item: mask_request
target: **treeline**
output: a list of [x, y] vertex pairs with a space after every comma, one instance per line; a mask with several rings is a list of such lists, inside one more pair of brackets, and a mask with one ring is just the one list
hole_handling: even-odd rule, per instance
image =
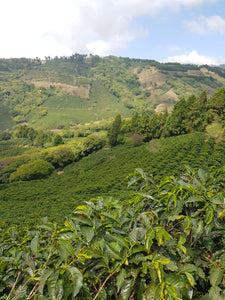
[[121, 129], [121, 133], [133, 133], [133, 139], [140, 141], [141, 139], [146, 142], [156, 138], [174, 136], [198, 131], [199, 132], [203, 132], [206, 128], [206, 126], [215, 122], [220, 122], [224, 127], [225, 117], [225, 88], [220, 88], [209, 100], [205, 91], [202, 92], [199, 97], [190, 96], [187, 100], [183, 98], [175, 104], [173, 110], [169, 115], [167, 111], [163, 113], [150, 115], [145, 112], [141, 114], [136, 113], [131, 119], [125, 121]]
[[[36, 130], [25, 125], [20, 125], [13, 133], [7, 132], [2, 132], [0, 137], [4, 140], [0, 144], [1, 148], [6, 143], [8, 144], [9, 148], [15, 148], [14, 156], [3, 157], [0, 161], [0, 183], [5, 183], [14, 181], [39, 179], [44, 178], [51, 174], [54, 169], [61, 169], [71, 163], [79, 160], [83, 157], [88, 155], [102, 148], [106, 143], [106, 135], [101, 133], [93, 133], [80, 139], [72, 139], [70, 144], [66, 140], [71, 138], [63, 138], [63, 136], [72, 137], [72, 131], [70, 135], [66, 131], [64, 136], [60, 134], [41, 130]], [[12, 147], [12, 143], [20, 145], [19, 149], [24, 148], [24, 152], [19, 152], [17, 156], [17, 150], [18, 146], [15, 145]], [[64, 139], [68, 145], [65, 145]], [[39, 170], [43, 168], [43, 172]]]
[[[76, 130], [68, 127], [60, 133], [56, 133], [39, 130], [34, 129], [25, 125], [20, 125], [11, 133], [7, 131], [1, 132], [0, 137], [9, 145], [13, 139], [18, 143], [23, 144], [34, 152], [27, 155], [25, 151], [19, 160], [17, 157], [9, 159], [6, 158], [1, 161], [0, 174], [0, 181], [5, 182], [19, 180], [30, 180], [34, 178], [42, 178], [50, 174], [48, 171], [46, 174], [36, 174], [37, 167], [32, 168], [32, 164], [28, 175], [27, 172], [28, 168], [22, 166], [36, 160], [41, 160], [40, 166], [45, 161], [49, 163], [57, 169], [63, 168], [70, 163], [79, 161], [82, 158], [106, 146], [114, 147], [119, 144], [125, 144], [139, 146], [144, 142], [148, 142], [154, 139], [162, 138], [197, 132], [204, 132], [209, 124], [220, 124], [220, 132], [224, 126], [225, 116], [225, 89], [221, 87], [212, 97], [208, 99], [205, 90], [198, 97], [192, 96], [185, 100], [184, 98], [177, 102], [172, 112], [169, 115], [166, 110], [164, 113], [148, 115], [145, 111], [141, 114], [136, 113], [131, 119], [126, 119], [122, 120], [121, 115], [118, 114], [113, 122], [107, 126], [107, 122], [103, 122], [88, 130], [85, 128]], [[41, 148], [47, 149], [38, 152], [32, 147]], [[92, 132], [96, 130], [101, 132]]]

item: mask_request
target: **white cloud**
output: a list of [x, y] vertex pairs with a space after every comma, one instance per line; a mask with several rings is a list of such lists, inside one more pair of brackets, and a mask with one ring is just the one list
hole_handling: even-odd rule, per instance
[[195, 6], [200, 4], [213, 2], [215, 0], [110, 0], [38, 0], [1, 0], [0, 3], [1, 16], [0, 21], [0, 38], [1, 42], [0, 53], [0, 57], [19, 57], [23, 56], [32, 57], [38, 57], [62, 55], [69, 55], [75, 52], [84, 53], [90, 52], [103, 55], [114, 54], [121, 49], [125, 48], [130, 41], [147, 34], [147, 31], [143, 28], [132, 28], [132, 21], [136, 18], [145, 15], [153, 15], [159, 13], [163, 10], [177, 10], [182, 6]]
[[189, 31], [195, 33], [200, 34], [204, 35], [202, 34], [216, 33], [225, 34], [225, 20], [220, 17], [221, 16], [216, 15], [208, 18], [206, 17], [199, 17], [197, 21], [192, 21], [187, 23], [186, 25]]
[[163, 62], [177, 62], [183, 64], [188, 64], [205, 65], [203, 64], [210, 65], [218, 65], [222, 63], [222, 61], [219, 61], [214, 58], [209, 57], [201, 55], [200, 56], [196, 50], [194, 50], [187, 54], [184, 54], [171, 57], [169, 57]]

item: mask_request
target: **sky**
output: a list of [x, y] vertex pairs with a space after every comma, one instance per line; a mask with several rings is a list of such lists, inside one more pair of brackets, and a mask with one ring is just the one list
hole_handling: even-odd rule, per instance
[[40, 58], [60, 56], [69, 56], [75, 53], [105, 56], [111, 55], [134, 58], [151, 59], [161, 62], [172, 62], [215, 65], [225, 64], [225, 0], [37, 0], [0, 0], [1, 15], [0, 22], [0, 58], [24, 57], [31, 58]]

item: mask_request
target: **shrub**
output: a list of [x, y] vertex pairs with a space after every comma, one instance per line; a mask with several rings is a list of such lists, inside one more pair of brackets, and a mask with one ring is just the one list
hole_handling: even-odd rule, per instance
[[131, 134], [130, 137], [131, 140], [134, 145], [137, 146], [141, 145], [143, 142], [144, 137], [141, 135], [135, 132]]
[[94, 134], [92, 134], [85, 138], [83, 144], [83, 152], [85, 156], [104, 147], [104, 146], [106, 142], [104, 137]]
[[8, 140], [11, 138], [12, 134], [8, 131], [0, 131], [0, 141], [3, 140], [1, 141]]
[[53, 166], [57, 168], [66, 166], [67, 165], [74, 161], [74, 155], [71, 149], [65, 146], [58, 146], [57, 148], [51, 149], [47, 155], [46, 160], [52, 164]]
[[10, 182], [15, 181], [29, 181], [29, 180], [45, 178], [51, 174], [54, 170], [54, 168], [50, 163], [43, 160], [36, 160], [36, 161], [22, 165], [14, 172], [10, 175], [10, 179], [9, 177]]
[[58, 134], [56, 134], [54, 138], [53, 144], [55, 145], [53, 146], [56, 146], [64, 144], [64, 142], [62, 136]]

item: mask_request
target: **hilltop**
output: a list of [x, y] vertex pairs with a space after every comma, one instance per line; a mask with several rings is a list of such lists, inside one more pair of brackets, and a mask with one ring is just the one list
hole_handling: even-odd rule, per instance
[[208, 96], [212, 96], [216, 90], [225, 84], [225, 72], [224, 68], [206, 66], [186, 65], [175, 63], [161, 63], [151, 60], [134, 59], [110, 56], [103, 58], [96, 56], [90, 56], [75, 54], [69, 57], [57, 57], [53, 59], [47, 56], [45, 60], [35, 59], [0, 59], [0, 130], [11, 129], [18, 124], [26, 124], [37, 129], [58, 129], [68, 125], [72, 126], [114, 117], [119, 112], [123, 118], [130, 117], [136, 112], [146, 111], [147, 113], [162, 112], [166, 109], [170, 112], [176, 102], [183, 97], [187, 98], [192, 94], [199, 95], [201, 91], [205, 90]]

